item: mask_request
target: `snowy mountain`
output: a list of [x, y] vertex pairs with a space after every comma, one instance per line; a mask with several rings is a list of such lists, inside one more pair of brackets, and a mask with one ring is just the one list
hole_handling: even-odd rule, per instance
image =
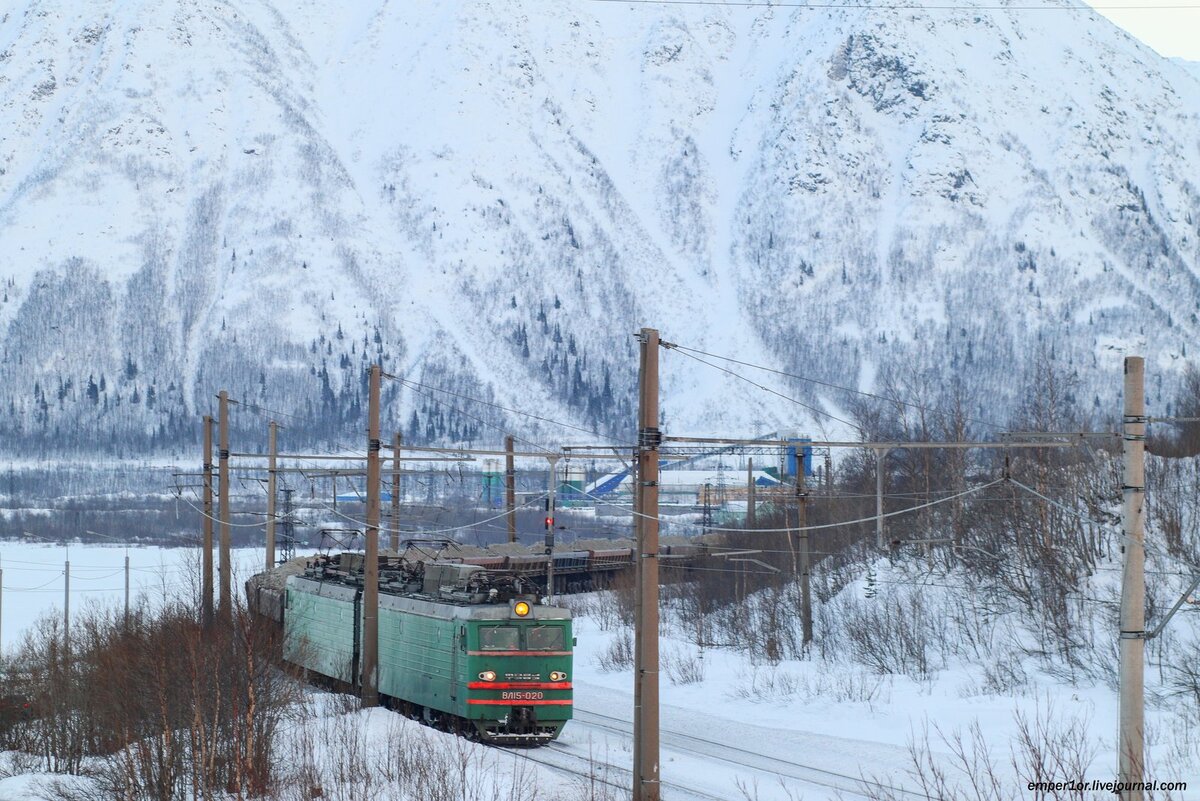
[[[667, 340], [839, 384], [875, 387], [882, 369], [921, 375], [936, 403], [957, 377], [992, 418], [1005, 416], [1040, 355], [1081, 379], [1081, 401], [1107, 414], [1118, 408], [1120, 360], [1128, 348], [1149, 356], [1151, 404], [1161, 411], [1200, 326], [1200, 81], [1079, 5], [1048, 11], [761, 8], [591, 2], [347, 2], [244, 0], [74, 3], [19, 0], [0, 18], [0, 421], [7, 443], [27, 447], [141, 447], [193, 440], [218, 388], [247, 403], [285, 412], [296, 439], [318, 419], [331, 438], [359, 437], [365, 366], [376, 359], [407, 380], [611, 433], [630, 432], [640, 325], [658, 326]], [[776, 426], [845, 433], [845, 428], [670, 350], [663, 355], [665, 424], [674, 432], [743, 431]], [[388, 382], [386, 425], [416, 439], [495, 441], [499, 425], [544, 442], [578, 441], [586, 436], [435, 391]], [[845, 394], [759, 372], [755, 380], [844, 417]], [[243, 404], [234, 425], [262, 434], [264, 413]]]
[[1200, 62], [1179, 58], [1172, 58], [1171, 61], [1180, 66], [1185, 70], [1189, 72], [1198, 80], [1200, 80]]

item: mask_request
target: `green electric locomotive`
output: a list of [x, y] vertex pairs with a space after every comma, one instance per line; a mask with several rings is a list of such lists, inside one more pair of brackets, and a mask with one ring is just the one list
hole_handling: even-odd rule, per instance
[[[539, 604], [536, 586], [516, 576], [492, 573], [479, 566], [453, 563], [411, 563], [382, 561], [380, 573], [377, 687], [383, 702], [415, 716], [491, 743], [537, 745], [556, 739], [572, 712], [572, 630], [569, 610]], [[344, 554], [311, 561], [302, 574], [288, 576], [281, 611], [284, 628], [284, 659], [342, 686], [356, 686], [360, 672], [363, 620], [361, 554]]]

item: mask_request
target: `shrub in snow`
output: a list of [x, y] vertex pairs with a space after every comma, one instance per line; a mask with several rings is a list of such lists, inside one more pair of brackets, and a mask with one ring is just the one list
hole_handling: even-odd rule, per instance
[[633, 639], [631, 629], [622, 627], [610, 641], [607, 647], [597, 658], [597, 665], [602, 672], [613, 672], [631, 669], [633, 664]]

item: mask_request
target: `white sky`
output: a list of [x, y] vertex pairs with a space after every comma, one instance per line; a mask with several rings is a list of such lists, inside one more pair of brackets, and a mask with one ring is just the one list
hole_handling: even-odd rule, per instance
[[[1101, 13], [1164, 56], [1179, 57], [1200, 62], [1200, 0], [1086, 0]], [[1189, 8], [1164, 8], [1164, 6], [1192, 6]]]

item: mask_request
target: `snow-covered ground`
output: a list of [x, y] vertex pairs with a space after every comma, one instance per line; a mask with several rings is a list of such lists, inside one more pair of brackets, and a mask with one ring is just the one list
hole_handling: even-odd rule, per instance
[[[91, 604], [124, 604], [124, 557], [129, 556], [131, 605], [144, 597], [152, 602], [188, 593], [199, 584], [200, 553], [199, 549], [75, 544], [66, 549], [60, 545], [0, 541], [0, 567], [3, 571], [3, 607], [0, 616], [0, 645], [7, 652], [20, 643], [24, 634], [42, 614], [61, 613], [63, 608], [65, 562], [70, 560], [71, 610], [80, 610]], [[232, 560], [235, 591], [239, 592], [245, 578], [262, 569], [264, 550], [243, 548], [233, 550]]]
[[[849, 799], [865, 786], [859, 779], [916, 792], [908, 746], [929, 731], [934, 759], [955, 776], [955, 758], [939, 731], [951, 738], [978, 725], [1000, 775], [1018, 787], [1026, 781], [1011, 762], [1019, 734], [1019, 716], [1064, 731], [1073, 728], [1083, 737], [1083, 750], [1094, 754], [1084, 775], [1072, 778], [1112, 780], [1116, 771], [1117, 693], [1104, 684], [1084, 681], [1072, 686], [1039, 671], [1031, 658], [1023, 660], [1029, 683], [1008, 694], [983, 691], [983, 665], [951, 664], [920, 681], [903, 675], [880, 676], [858, 665], [831, 663], [818, 658], [758, 664], [732, 649], [698, 649], [692, 641], [663, 638], [662, 653], [678, 662], [702, 656], [703, 681], [678, 685], [662, 673], [663, 780], [670, 786], [699, 788], [719, 798], [740, 798], [734, 781], [757, 782], [760, 799], [832, 798], [836, 787]], [[609, 728], [629, 729], [632, 676], [628, 670], [605, 673], [596, 668], [617, 632], [600, 631], [592, 619], [578, 619], [579, 646], [576, 652], [576, 719], [561, 739], [568, 748], [584, 754], [599, 733], [610, 753], [629, 744], [628, 734], [613, 735]], [[1146, 709], [1151, 755], [1160, 764], [1181, 750], [1175, 706], [1150, 706]], [[1156, 772], [1160, 780], [1187, 781], [1189, 789], [1174, 798], [1200, 798], [1200, 764], [1174, 757], [1169, 767]], [[1174, 625], [1195, 626], [1193, 615]], [[1147, 668], [1148, 685], [1155, 683], [1153, 666]], [[700, 753], [713, 757], [697, 764]], [[862, 592], [860, 585], [846, 592]]]
[[[812, 659], [762, 662], [732, 648], [697, 648], [692, 638], [666, 635], [662, 642], [662, 777], [666, 796], [673, 799], [773, 799], [863, 797], [863, 780], [915, 792], [907, 745], [925, 729], [966, 732], [977, 723], [1002, 776], [1017, 782], [1009, 751], [1018, 733], [1017, 715], [1079, 726], [1094, 757], [1082, 779], [1112, 779], [1117, 708], [1115, 692], [1101, 683], [1069, 686], [1026, 663], [1029, 681], [1009, 695], [982, 690], [980, 665], [949, 663], [920, 680], [901, 675], [880, 676], [859, 665]], [[506, 751], [461, 742], [381, 710], [349, 711], [335, 696], [313, 690], [321, 732], [338, 726], [361, 733], [375, 750], [415, 732], [430, 752], [468, 755], [474, 771], [537, 784], [539, 797], [572, 798], [580, 789], [580, 773], [591, 774], [601, 788], [628, 787], [631, 766], [632, 674], [628, 667], [603, 669], [607, 656], [627, 630], [599, 611], [602, 605], [620, 603], [618, 596], [602, 593], [566, 601], [579, 610], [574, 674], [576, 715], [557, 743], [542, 749]], [[4, 569], [4, 644], [10, 650], [39, 615], [61, 609], [63, 548], [6, 542], [0, 548]], [[120, 604], [125, 548], [78, 545], [72, 548], [72, 607], [89, 602]], [[130, 548], [133, 593], [158, 598], [189, 586], [199, 554], [189, 549]], [[1174, 709], [1151, 706], [1148, 715], [1153, 753], [1177, 752]], [[1177, 762], [1158, 778], [1187, 781], [1191, 789], [1174, 798], [1200, 798], [1200, 765]], [[0, 778], [0, 801], [30, 798], [35, 776]], [[262, 550], [236, 550], [237, 573], [243, 576], [259, 568]], [[934, 759], [947, 767], [954, 761], [948, 745], [933, 734]], [[666, 668], [689, 664], [696, 682], [676, 684], [679, 671]], [[1187, 612], [1173, 624], [1194, 627], [1194, 612]], [[853, 582], [842, 593], [863, 595], [863, 582]]]

